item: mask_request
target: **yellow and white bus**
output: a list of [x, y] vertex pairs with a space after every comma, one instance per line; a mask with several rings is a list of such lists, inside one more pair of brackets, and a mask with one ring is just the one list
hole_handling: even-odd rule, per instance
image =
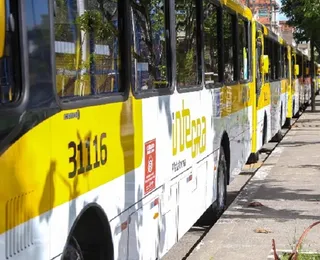
[[315, 62], [315, 81], [316, 89], [315, 87], [316, 94], [319, 94], [320, 86], [320, 64], [319, 64]]
[[290, 70], [291, 76], [291, 86], [292, 106], [292, 118], [293, 118], [297, 117], [301, 106], [300, 103], [300, 88], [299, 81], [298, 77], [300, 68], [299, 67], [296, 49], [291, 47], [291, 72]]
[[288, 78], [286, 74], [286, 70], [284, 64], [289, 62], [284, 59], [287, 49], [285, 49], [284, 42], [281, 38], [270, 30], [266, 29], [266, 34], [264, 38], [265, 46], [265, 54], [268, 55], [270, 61], [269, 66], [269, 73], [266, 75], [265, 82], [270, 88], [270, 128], [270, 137], [273, 138], [278, 142], [281, 138], [281, 133], [280, 131], [286, 120], [288, 83]]
[[271, 140], [279, 141], [282, 137], [280, 131], [287, 121], [290, 125], [290, 120], [291, 107], [290, 98], [291, 84], [289, 80], [289, 74], [291, 73], [291, 69], [289, 66], [291, 59], [289, 56], [290, 46], [281, 38], [269, 30], [268, 28], [256, 21], [253, 21], [255, 28], [253, 32], [254, 44], [256, 52], [254, 55], [256, 64], [254, 72], [256, 76], [255, 85], [256, 83], [256, 103], [254, 113], [257, 117], [253, 121], [253, 125], [256, 130], [253, 134], [252, 142], [253, 150], [253, 154], [261, 149], [264, 144]]
[[[257, 159], [256, 155], [263, 144], [276, 134], [285, 121], [287, 108], [287, 83], [280, 82], [290, 74], [277, 74], [280, 68], [275, 62], [281, 49], [282, 41], [253, 19], [251, 11], [234, 0], [217, 1], [213, 0], [157, 0], [153, 1], [83, 0], [22, 1], [16, 0], [0, 0], [0, 177], [1, 181], [0, 200], [0, 259], [160, 259], [209, 207], [219, 216], [223, 212], [226, 202], [226, 186], [250, 158]], [[268, 116], [268, 137], [264, 136], [264, 115]], [[271, 69], [268, 72], [269, 54]]]
[[311, 91], [311, 81], [309, 72], [310, 70], [310, 58], [301, 51], [298, 49], [295, 50], [296, 56], [296, 64], [298, 65], [297, 70], [298, 68], [298, 74], [297, 74], [299, 90], [299, 105], [301, 109], [305, 109], [305, 108], [309, 103], [310, 105]]

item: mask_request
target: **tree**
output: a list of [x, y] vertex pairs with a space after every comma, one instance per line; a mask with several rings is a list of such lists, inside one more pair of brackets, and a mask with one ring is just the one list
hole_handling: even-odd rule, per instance
[[[281, 11], [289, 18], [287, 24], [296, 28], [294, 35], [297, 42], [310, 41], [311, 43], [311, 64], [314, 64], [315, 48], [316, 46], [318, 54], [320, 51], [320, 0], [282, 0], [282, 6]], [[311, 99], [312, 111], [315, 111], [315, 98], [314, 83], [312, 79], [311, 91], [312, 95]], [[315, 66], [311, 66], [311, 75], [313, 79], [315, 74], [314, 67]]]
[[[281, 10], [288, 18], [288, 22], [287, 20], [288, 25], [295, 27], [296, 29], [294, 33], [294, 36], [297, 42], [301, 42], [310, 40], [312, 33], [320, 32], [320, 0], [282, 0], [282, 6]], [[317, 37], [316, 41], [320, 41], [320, 35], [316, 35]]]

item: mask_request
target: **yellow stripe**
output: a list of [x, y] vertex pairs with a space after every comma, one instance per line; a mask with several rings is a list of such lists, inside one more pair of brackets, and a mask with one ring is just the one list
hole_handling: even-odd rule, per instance
[[282, 79], [281, 82], [281, 94], [282, 94], [286, 93], [288, 88], [289, 82], [289, 80], [287, 79]]
[[264, 83], [261, 88], [261, 93], [258, 100], [258, 104], [257, 109], [259, 110], [271, 104], [271, 96], [270, 83], [268, 82], [266, 83]]
[[[131, 98], [126, 102], [90, 107], [80, 109], [80, 119], [74, 119], [64, 120], [64, 115], [67, 111], [61, 112], [38, 125], [12, 145], [0, 158], [1, 180], [2, 186], [0, 190], [0, 234], [14, 227], [55, 207], [67, 202], [140, 166], [142, 162], [143, 147], [142, 132], [142, 101]], [[86, 139], [91, 137], [90, 154], [90, 160], [93, 165], [95, 161], [95, 147], [92, 142], [97, 135], [98, 153], [100, 158], [100, 138], [102, 133], [106, 133], [106, 138], [101, 141], [107, 148], [107, 162], [99, 167], [70, 179], [68, 173], [73, 170], [73, 163], [69, 163], [69, 159], [73, 154], [73, 149], [67, 148], [70, 142], [77, 144], [82, 140], [83, 146], [83, 165], [88, 166], [88, 153], [85, 144]], [[76, 155], [76, 159], [79, 169], [80, 159], [79, 151]], [[16, 207], [13, 212], [12, 207]]]
[[253, 104], [253, 100], [252, 96], [254, 95], [253, 83], [251, 82], [246, 84], [241, 84], [239, 83], [235, 85], [229, 86], [225, 86], [221, 88], [221, 106], [222, 108], [221, 112], [221, 116], [224, 117], [237, 112], [252, 105]]

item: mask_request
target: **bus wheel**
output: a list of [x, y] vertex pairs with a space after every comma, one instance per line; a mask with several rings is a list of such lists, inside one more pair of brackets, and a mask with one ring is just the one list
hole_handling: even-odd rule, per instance
[[76, 239], [72, 236], [68, 242], [64, 251], [63, 257], [62, 260], [84, 260], [81, 249]]
[[218, 177], [217, 182], [217, 200], [216, 217], [220, 217], [224, 211], [226, 207], [227, 189], [227, 180], [226, 176], [227, 172], [227, 165], [224, 151], [223, 147], [220, 147], [219, 166], [218, 164], [217, 177]]

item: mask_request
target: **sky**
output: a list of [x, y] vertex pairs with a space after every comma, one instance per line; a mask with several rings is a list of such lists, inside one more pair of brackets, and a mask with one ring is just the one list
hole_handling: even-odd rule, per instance
[[278, 18], [279, 16], [279, 20], [288, 20], [286, 16], [284, 14], [280, 13], [279, 14]]
[[[278, 19], [281, 20], [287, 20], [287, 17], [279, 11]], [[280, 6], [280, 9], [282, 5], [281, 4], [281, 0], [276, 0]]]

